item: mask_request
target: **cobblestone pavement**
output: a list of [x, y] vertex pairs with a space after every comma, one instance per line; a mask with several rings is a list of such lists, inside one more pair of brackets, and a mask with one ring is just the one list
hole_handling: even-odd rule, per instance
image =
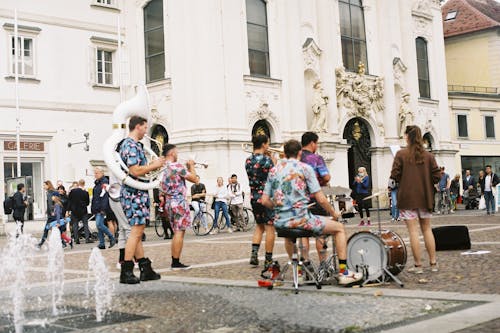
[[[404, 332], [402, 325], [408, 325], [408, 332], [413, 326], [428, 322], [440, 328], [436, 332], [466, 332], [470, 330], [466, 320], [459, 326], [451, 326], [447, 329], [432, 321], [431, 317], [441, 318], [480, 308], [478, 301], [497, 302], [500, 297], [500, 282], [498, 278], [500, 258], [500, 214], [489, 217], [478, 211], [459, 211], [455, 214], [433, 217], [432, 226], [465, 225], [469, 228], [473, 252], [465, 255], [463, 251], [438, 251], [439, 272], [432, 274], [426, 264], [424, 275], [415, 275], [404, 271], [397, 276], [404, 284], [404, 289], [393, 283], [362, 288], [325, 288], [317, 292], [313, 286], [301, 286], [303, 291], [297, 298], [284, 287], [272, 291], [256, 288], [261, 268], [253, 268], [248, 263], [252, 233], [225, 233], [201, 237], [188, 233], [184, 245], [181, 261], [192, 266], [191, 271], [170, 271], [170, 241], [157, 238], [153, 228], [146, 228], [148, 240], [144, 243], [146, 255], [153, 261], [153, 266], [164, 278], [158, 282], [143, 283], [139, 286], [124, 286], [117, 283], [119, 269], [115, 268], [119, 252], [113, 248], [101, 251], [115, 280], [114, 312], [149, 316], [153, 318], [130, 321], [118, 316], [119, 325], [100, 327], [101, 331], [131, 332], [156, 331], [191, 332], [204, 331], [208, 332], [315, 331], [374, 332], [393, 328], [395, 332]], [[86, 282], [89, 253], [95, 244], [81, 244], [71, 250], [65, 249], [65, 304], [82, 308], [82, 304], [74, 301], [82, 296], [76, 287]], [[43, 296], [47, 256], [43, 248], [28, 273], [27, 278], [33, 290]], [[405, 223], [390, 223], [387, 212], [382, 212], [382, 228], [394, 231], [405, 240], [408, 253], [407, 268], [414, 264]], [[476, 332], [500, 332], [498, 315], [487, 318], [472, 317], [469, 322]], [[353, 218], [346, 226], [348, 236], [363, 230], [376, 230], [378, 226], [358, 227], [359, 218]], [[277, 238], [274, 254], [281, 264], [285, 264], [286, 258], [282, 239]], [[0, 283], [0, 303], [3, 309], [9, 303], [5, 284]], [[27, 222], [26, 230], [33, 232], [43, 229], [43, 223]], [[0, 332], [6, 332], [5, 325], [5, 316], [0, 321]], [[0, 238], [0, 249], [6, 245], [6, 238]], [[423, 261], [428, 261], [422, 243]], [[200, 281], [209, 281], [210, 286], [202, 285]], [[376, 219], [376, 214], [372, 214], [372, 224]], [[316, 260], [316, 255], [311, 251], [312, 259]], [[490, 253], [474, 254], [484, 250]], [[261, 246], [260, 255], [265, 255]], [[88, 328], [89, 333], [97, 328]]]

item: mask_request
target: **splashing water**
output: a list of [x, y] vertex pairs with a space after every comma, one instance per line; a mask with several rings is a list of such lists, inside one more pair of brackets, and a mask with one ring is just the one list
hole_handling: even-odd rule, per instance
[[[99, 249], [94, 247], [89, 258], [89, 275], [91, 270], [95, 278], [95, 284], [93, 289], [96, 306], [96, 321], [98, 322], [102, 321], [108, 311], [111, 310], [112, 294], [114, 287], [111, 281], [109, 272], [104, 259]], [[89, 288], [90, 274], [87, 281], [87, 297], [89, 293]]]
[[16, 230], [16, 233], [11, 234], [8, 240], [7, 246], [5, 247], [0, 255], [0, 262], [2, 263], [0, 267], [0, 284], [9, 288], [13, 304], [13, 315], [15, 330], [16, 333], [23, 332], [23, 328], [25, 319], [24, 312], [25, 307], [26, 281], [26, 275], [28, 268], [32, 265], [32, 261], [34, 257], [35, 247], [37, 240], [29, 235], [20, 234]]
[[48, 244], [49, 249], [48, 254], [48, 267], [46, 274], [48, 279], [51, 284], [52, 292], [52, 314], [56, 317], [59, 313], [57, 306], [62, 305], [62, 300], [64, 292], [64, 254], [62, 246], [61, 235], [60, 230], [55, 226], [51, 231]]

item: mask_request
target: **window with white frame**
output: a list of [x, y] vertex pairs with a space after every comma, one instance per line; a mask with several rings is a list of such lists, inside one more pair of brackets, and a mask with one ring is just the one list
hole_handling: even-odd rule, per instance
[[[35, 77], [34, 54], [34, 40], [32, 37], [20, 36], [18, 34], [17, 46], [18, 50], [17, 52], [18, 75], [22, 77]], [[11, 52], [9, 71], [11, 75], [15, 75], [16, 51], [15, 36], [11, 34], [10, 39], [10, 46]]]
[[469, 137], [468, 136], [467, 116], [467, 115], [462, 114], [458, 114], [457, 117], [457, 121], [458, 137], [463, 138]]
[[113, 85], [113, 52], [97, 48], [96, 51], [96, 83], [103, 85]]
[[267, 6], [266, 1], [262, 0], [246, 0], [247, 31], [248, 43], [248, 50], [250, 74], [269, 77], [270, 73], [269, 48], [268, 39]]
[[495, 137], [495, 131], [494, 120], [494, 116], [484, 116], [485, 130], [486, 138], [489, 139], [494, 139]]

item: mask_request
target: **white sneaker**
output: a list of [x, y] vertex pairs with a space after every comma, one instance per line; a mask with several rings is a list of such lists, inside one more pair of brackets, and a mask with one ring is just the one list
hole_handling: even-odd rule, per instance
[[423, 274], [423, 270], [422, 266], [413, 266], [408, 269], [408, 272], [416, 274]]
[[117, 269], [121, 270], [121, 263], [119, 262], [117, 262], [116, 267]]
[[430, 264], [431, 270], [431, 272], [438, 272], [439, 270], [437, 262], [434, 264]]
[[233, 229], [232, 228], [228, 228], [228, 233], [233, 233]]
[[214, 229], [208, 234], [213, 235], [219, 234], [218, 233], [218, 231], [216, 229]]
[[347, 270], [348, 271], [344, 273], [340, 273], [338, 276], [338, 283], [339, 285], [348, 286], [355, 284], [363, 279], [363, 273], [359, 272], [355, 272]]
[[396, 220], [393, 218], [391, 218], [391, 223], [395, 223]]

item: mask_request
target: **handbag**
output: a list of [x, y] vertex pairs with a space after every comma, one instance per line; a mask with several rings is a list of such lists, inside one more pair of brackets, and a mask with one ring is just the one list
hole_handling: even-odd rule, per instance
[[481, 210], [486, 209], [485, 198], [484, 200], [484, 195], [482, 195], [479, 202], [479, 206], [478, 209]]

